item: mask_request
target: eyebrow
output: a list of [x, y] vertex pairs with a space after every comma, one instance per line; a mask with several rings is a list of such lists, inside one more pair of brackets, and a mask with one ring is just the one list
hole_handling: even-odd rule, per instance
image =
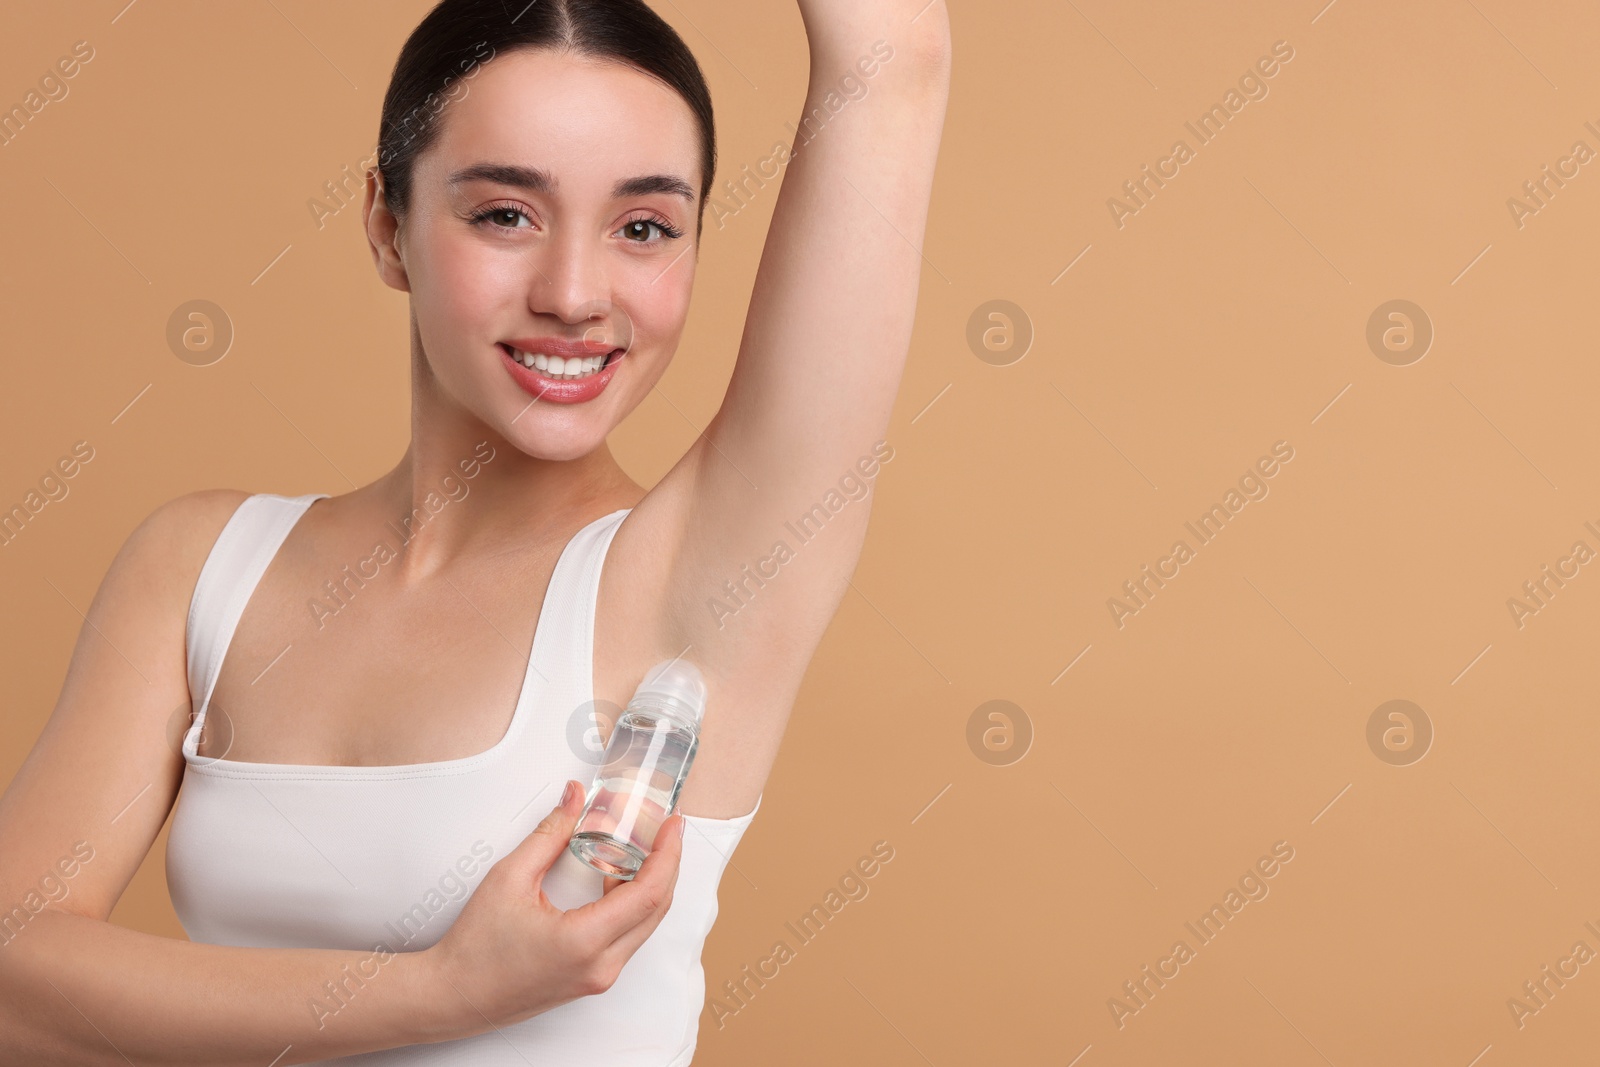
[[[553, 195], [559, 186], [553, 175], [541, 168], [513, 164], [487, 163], [475, 164], [453, 173], [447, 183], [453, 187], [473, 181], [483, 181], [520, 188], [526, 191], [543, 195]], [[613, 188], [612, 197], [618, 199], [661, 193], [678, 196], [692, 203], [695, 198], [694, 190], [682, 179], [674, 175], [656, 174], [619, 180]]]

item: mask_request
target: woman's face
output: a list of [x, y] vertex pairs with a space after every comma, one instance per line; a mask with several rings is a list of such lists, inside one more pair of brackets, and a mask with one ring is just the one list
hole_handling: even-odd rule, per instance
[[[687, 315], [697, 258], [696, 219], [701, 185], [698, 126], [686, 102], [665, 84], [622, 64], [540, 49], [503, 53], [485, 62], [439, 117], [441, 136], [413, 165], [411, 202], [396, 240], [423, 358], [442, 392], [529, 455], [555, 461], [576, 458], [593, 451], [659, 380], [676, 348]], [[560, 373], [546, 356], [561, 356]]]

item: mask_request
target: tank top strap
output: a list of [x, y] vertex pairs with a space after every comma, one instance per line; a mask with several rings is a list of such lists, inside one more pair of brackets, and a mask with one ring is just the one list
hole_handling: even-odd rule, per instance
[[536, 675], [544, 681], [547, 690], [560, 701], [570, 701], [572, 706], [592, 699], [594, 627], [600, 576], [609, 547], [621, 523], [631, 509], [619, 509], [589, 523], [572, 536], [550, 578], [529, 662]]
[[196, 745], [223, 656], [253, 592], [293, 526], [313, 502], [329, 495], [314, 493], [293, 497], [259, 492], [242, 501], [220, 533], [204, 563], [194, 589], [187, 618], [187, 668], [193, 718], [184, 746]]

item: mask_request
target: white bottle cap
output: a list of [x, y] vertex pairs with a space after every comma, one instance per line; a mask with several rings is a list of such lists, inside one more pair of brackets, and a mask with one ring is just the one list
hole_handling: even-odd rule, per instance
[[647, 674], [635, 693], [635, 700], [644, 697], [664, 703], [698, 723], [702, 717], [706, 703], [707, 689], [700, 671], [691, 663], [680, 657], [655, 665]]

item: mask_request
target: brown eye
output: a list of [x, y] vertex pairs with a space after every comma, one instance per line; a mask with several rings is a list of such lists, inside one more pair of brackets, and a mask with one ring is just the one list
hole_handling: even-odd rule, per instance
[[511, 229], [528, 228], [516, 224], [516, 219], [527, 219], [531, 227], [531, 221], [526, 212], [520, 208], [508, 205], [490, 205], [478, 211], [471, 216], [471, 221], [480, 226], [487, 222], [500, 229]]
[[[664, 239], [675, 239], [682, 236], [681, 232], [664, 219], [653, 217], [643, 217], [626, 222], [619, 231], [633, 243], [645, 244], [650, 243], [659, 243]], [[660, 232], [661, 237], [651, 237], [651, 229]]]

